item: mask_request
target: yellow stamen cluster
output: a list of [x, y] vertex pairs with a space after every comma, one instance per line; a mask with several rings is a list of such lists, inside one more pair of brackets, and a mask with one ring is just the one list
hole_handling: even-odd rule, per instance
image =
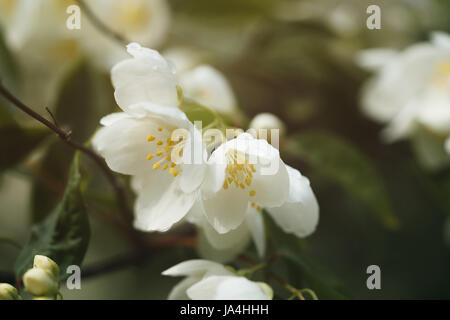
[[[147, 141], [151, 143], [155, 141], [157, 148], [156, 153], [147, 155], [147, 160], [151, 160], [155, 157], [161, 158], [153, 164], [153, 170], [156, 170], [160, 168], [164, 171], [168, 169], [168, 173], [174, 177], [176, 177], [181, 171], [182, 173], [182, 168], [175, 163], [171, 161], [171, 156], [173, 151], [178, 152], [178, 155], [182, 156], [183, 138], [179, 141], [173, 141], [170, 137], [166, 139], [158, 139], [154, 136], [150, 135], [147, 137]], [[164, 129], [160, 126], [157, 130], [161, 133]]]
[[[223, 189], [227, 190], [229, 187], [234, 185], [237, 188], [245, 189], [251, 186], [253, 175], [256, 171], [253, 164], [250, 164], [244, 155], [235, 150], [229, 150], [226, 155], [227, 160], [226, 175], [225, 180], [223, 185]], [[250, 190], [248, 194], [252, 197], [255, 196], [256, 192], [255, 190]]]

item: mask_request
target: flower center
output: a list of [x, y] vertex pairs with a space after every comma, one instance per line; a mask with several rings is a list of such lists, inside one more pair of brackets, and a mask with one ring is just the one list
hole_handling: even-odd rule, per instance
[[[154, 158], [158, 158], [160, 159], [153, 164], [153, 170], [157, 170], [160, 168], [164, 171], [168, 169], [168, 173], [174, 177], [175, 177], [182, 172], [181, 166], [172, 160], [172, 156], [176, 155], [179, 158], [181, 158], [183, 151], [183, 147], [185, 146], [186, 140], [182, 137], [177, 141], [172, 140], [171, 134], [162, 135], [161, 139], [157, 139], [157, 137], [150, 135], [147, 137], [147, 141], [151, 143], [155, 143], [157, 147], [154, 154], [151, 153], [147, 155], [147, 160], [151, 160]], [[163, 132], [165, 130], [160, 126], [158, 129], [159, 132]]]
[[127, 30], [130, 32], [138, 31], [145, 27], [147, 23], [151, 18], [151, 16], [147, 8], [144, 7], [144, 3], [141, 1], [122, 1], [118, 2], [115, 8], [116, 18], [115, 20], [119, 30]]
[[[226, 190], [231, 186], [245, 190], [246, 188], [251, 186], [253, 175], [256, 171], [253, 164], [250, 164], [246, 158], [243, 154], [235, 150], [229, 150], [226, 154], [227, 165], [226, 170], [225, 180], [223, 185], [223, 189]], [[255, 196], [256, 192], [255, 190], [250, 190], [248, 194], [252, 197]]]
[[448, 87], [450, 82], [450, 62], [441, 61], [436, 64], [436, 70], [432, 78], [433, 83], [439, 88], [443, 90], [447, 90]]

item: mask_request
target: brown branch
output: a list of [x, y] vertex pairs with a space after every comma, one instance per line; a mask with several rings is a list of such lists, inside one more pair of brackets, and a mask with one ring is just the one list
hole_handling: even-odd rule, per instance
[[100, 20], [85, 2], [84, 0], [77, 0], [77, 2], [88, 18], [89, 20], [96, 28], [107, 36], [112, 38], [121, 44], [125, 46], [130, 43], [125, 37], [117, 33], [109, 28], [105, 23]]
[[132, 214], [128, 206], [125, 193], [123, 189], [112, 172], [108, 168], [103, 159], [92, 150], [81, 144], [71, 139], [72, 133], [71, 131], [65, 131], [58, 126], [54, 118], [55, 123], [48, 120], [27, 106], [17, 98], [8, 90], [7, 90], [0, 81], [0, 94], [2, 95], [14, 105], [30, 116], [43, 124], [51, 130], [55, 132], [63, 142], [77, 150], [78, 150], [85, 154], [94, 161], [103, 172], [109, 181], [116, 194], [119, 207], [124, 219], [128, 223], [130, 223], [132, 218]]

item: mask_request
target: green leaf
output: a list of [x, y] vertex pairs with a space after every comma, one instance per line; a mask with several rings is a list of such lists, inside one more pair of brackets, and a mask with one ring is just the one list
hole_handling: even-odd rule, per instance
[[370, 210], [376, 219], [386, 227], [392, 229], [396, 229], [399, 223], [397, 218], [394, 213], [391, 203], [379, 174], [370, 160], [353, 146], [347, 142], [333, 135], [322, 132], [311, 132], [297, 135], [288, 142], [287, 150], [298, 158], [306, 162], [315, 170], [324, 176], [337, 183], [350, 194], [364, 203]]
[[307, 288], [311, 289], [318, 295], [319, 299], [346, 299], [346, 297], [342, 292], [342, 284], [329, 271], [311, 261], [305, 252], [303, 241], [295, 236], [284, 232], [278, 226], [268, 214], [264, 214], [265, 225], [267, 229], [269, 242], [274, 252], [283, 254], [281, 258], [286, 263], [290, 280], [290, 284], [299, 289]]
[[79, 169], [80, 156], [78, 152], [74, 159], [71, 169], [66, 189], [62, 200], [54, 210], [42, 223], [35, 225], [32, 229], [31, 237], [28, 243], [21, 252], [17, 259], [14, 267], [17, 278], [20, 278], [28, 269], [32, 267], [34, 256], [38, 254], [47, 256], [54, 260], [59, 266], [61, 270], [61, 278], [66, 277], [65, 270], [70, 265], [80, 265], [84, 257], [88, 246], [90, 235], [90, 231], [87, 211], [83, 199], [80, 188], [81, 177]]
[[191, 122], [197, 121], [201, 121], [203, 128], [217, 120], [219, 116], [211, 109], [198, 103], [195, 101], [190, 99], [184, 98], [181, 106], [180, 107], [186, 114], [188, 118]]
[[21, 128], [15, 125], [8, 125], [0, 128], [0, 144], [3, 150], [0, 154], [0, 172], [12, 167], [21, 161], [45, 138], [50, 134], [50, 131], [44, 128], [40, 129], [36, 128]]

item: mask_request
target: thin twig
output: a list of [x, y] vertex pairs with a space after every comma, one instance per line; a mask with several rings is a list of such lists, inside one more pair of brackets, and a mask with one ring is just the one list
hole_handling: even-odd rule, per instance
[[77, 1], [79, 5], [86, 15], [89, 20], [96, 28], [107, 36], [112, 38], [118, 42], [122, 45], [126, 45], [130, 43], [125, 37], [117, 33], [109, 28], [105, 23], [100, 20], [85, 2], [84, 0], [77, 0]]
[[[301, 292], [297, 289], [292, 286], [284, 280], [270, 270], [266, 270], [266, 274], [272, 279], [276, 281], [300, 300], [305, 300], [305, 299]], [[254, 260], [250, 258], [245, 255], [242, 254], [237, 257], [246, 264], [255, 265], [256, 263]], [[269, 258], [266, 264], [268, 266], [272, 263], [277, 259], [283, 256], [282, 255], [281, 253], [276, 253], [270, 258]]]
[[114, 175], [107, 166], [102, 158], [92, 150], [81, 144], [71, 139], [72, 135], [72, 131], [65, 131], [58, 126], [56, 121], [53, 123], [34, 111], [13, 95], [10, 91], [6, 89], [0, 81], [0, 94], [4, 96], [8, 100], [17, 107], [30, 116], [43, 124], [56, 133], [60, 138], [64, 142], [75, 149], [80, 151], [85, 154], [93, 160], [103, 172], [109, 181], [117, 196], [117, 199], [120, 210], [126, 222], [131, 222], [132, 214], [127, 204], [126, 196], [124, 191]]

